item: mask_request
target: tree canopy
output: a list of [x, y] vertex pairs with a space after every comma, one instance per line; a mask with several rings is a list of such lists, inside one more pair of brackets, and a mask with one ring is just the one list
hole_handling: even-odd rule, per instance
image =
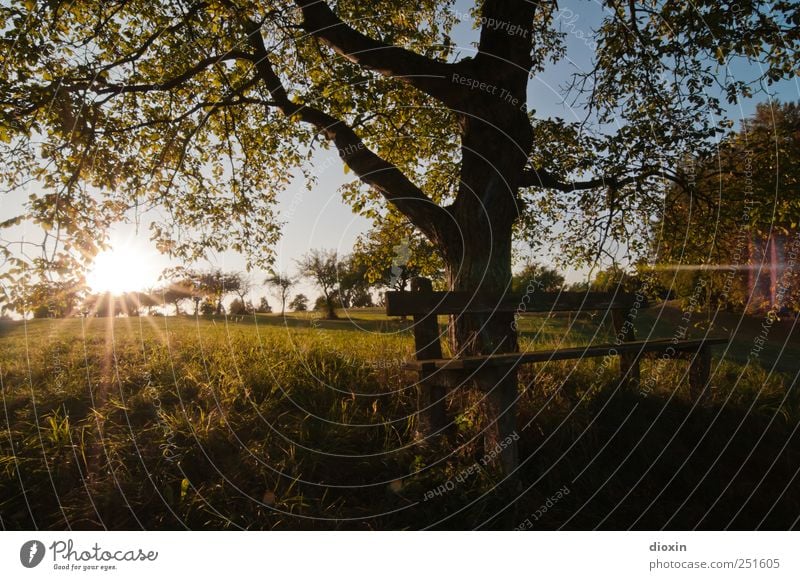
[[[760, 105], [752, 117], [744, 120], [736, 132], [724, 139], [715, 155], [687, 157], [679, 168], [689, 186], [685, 188], [672, 187], [668, 190], [663, 212], [652, 224], [652, 250], [660, 267], [659, 277], [664, 285], [675, 289], [680, 297], [691, 297], [702, 280], [703, 287], [698, 300], [702, 303], [714, 302], [726, 307], [743, 308], [752, 300], [748, 279], [752, 268], [769, 268], [772, 257], [760, 255], [756, 247], [770, 240], [784, 240], [787, 252], [797, 234], [800, 218], [800, 105], [793, 103]], [[787, 293], [785, 306], [797, 308], [800, 297], [796, 289]], [[791, 264], [784, 275], [791, 277], [795, 268]], [[797, 284], [788, 279], [784, 282], [795, 289]]]
[[281, 302], [281, 315], [284, 315], [286, 303], [288, 297], [291, 290], [296, 284], [296, 280], [286, 274], [282, 274], [275, 272], [271, 272], [264, 282], [267, 286], [271, 288], [275, 296]]
[[307, 278], [322, 291], [322, 299], [325, 305], [327, 318], [333, 319], [337, 318], [335, 308], [340, 286], [339, 269], [340, 262], [336, 250], [312, 250], [298, 261], [298, 267], [301, 275]]
[[[3, 177], [8, 190], [36, 184], [23, 214], [49, 232], [41, 258], [25, 258], [2, 246], [11, 277], [45, 264], [62, 272], [91, 259], [107, 226], [131, 210], [168, 207], [167, 218], [154, 224], [152, 234], [161, 249], [192, 258], [209, 249], [242, 251], [255, 263], [269, 263], [279, 230], [273, 202], [294, 175], [303, 175], [312, 186], [317, 176], [307, 163], [313, 148], [325, 141], [357, 178], [343, 193], [356, 210], [375, 217], [386, 200], [435, 244], [451, 265], [464, 259], [457, 240], [466, 226], [503, 231], [516, 224], [520, 233], [542, 243], [557, 224], [566, 225], [564, 247], [573, 257], [590, 256], [607, 236], [637, 238], [631, 215], [659, 202], [657, 185], [674, 174], [677, 161], [726, 128], [725, 105], [796, 72], [800, 11], [794, 2], [757, 0], [744, 3], [604, 0], [602, 20], [590, 40], [595, 53], [590, 70], [578, 70], [565, 96], [577, 113], [575, 121], [539, 117], [526, 91], [531, 76], [564, 63], [568, 33], [561, 29], [557, 3], [498, 0], [478, 1], [470, 14], [479, 30], [478, 46], [469, 51], [454, 44], [451, 30], [458, 17], [450, 0], [355, 2], [244, 0], [153, 2], [117, 0], [30, 1], [1, 6], [3, 71], [0, 81], [0, 135]], [[727, 69], [744, 59], [761, 67], [753, 78], [736, 78]], [[491, 216], [479, 224], [474, 218], [493, 195]]]

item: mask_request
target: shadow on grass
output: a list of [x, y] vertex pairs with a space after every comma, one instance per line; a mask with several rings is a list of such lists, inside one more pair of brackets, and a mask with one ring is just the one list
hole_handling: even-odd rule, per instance
[[775, 530], [797, 529], [800, 524], [800, 437], [796, 424], [781, 415], [753, 412], [746, 408], [717, 405], [697, 409], [683, 400], [620, 394], [614, 396], [600, 395], [571, 418], [553, 414], [535, 422], [521, 433], [520, 446], [522, 495], [513, 487], [498, 485], [481, 500], [477, 494], [452, 493], [441, 498], [442, 507], [427, 501], [415, 520], [437, 529], [482, 529], [585, 530], [690, 530], [756, 529]]

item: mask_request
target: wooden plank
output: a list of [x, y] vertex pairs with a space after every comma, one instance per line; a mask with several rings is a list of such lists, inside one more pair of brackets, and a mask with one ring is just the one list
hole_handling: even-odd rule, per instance
[[[446, 389], [442, 372], [437, 373], [435, 366], [424, 366], [419, 368], [419, 380], [417, 386], [418, 432], [419, 437], [425, 438], [442, 431], [446, 425], [445, 397]], [[442, 359], [442, 352], [436, 315], [414, 314], [414, 323], [413, 327], [415, 347], [415, 355], [418, 360], [431, 359]], [[412, 278], [411, 285], [413, 293], [428, 293], [432, 291], [432, 282], [425, 278]]]
[[[419, 315], [450, 315], [466, 313], [524, 312], [591, 311], [613, 309], [630, 309], [635, 302], [635, 296], [630, 294], [603, 292], [538, 292], [530, 294], [507, 294], [501, 297], [492, 297], [466, 292], [404, 292], [390, 291], [385, 293], [387, 315], [392, 316]], [[647, 306], [643, 302], [640, 307]]]
[[473, 370], [488, 366], [515, 366], [521, 364], [551, 361], [599, 357], [608, 355], [616, 356], [624, 352], [639, 353], [639, 357], [647, 353], [668, 352], [671, 348], [677, 353], [696, 351], [705, 346], [720, 345], [728, 342], [728, 338], [710, 338], [706, 339], [693, 339], [675, 342], [671, 339], [664, 339], [644, 341], [635, 341], [614, 345], [602, 345], [583, 347], [573, 347], [551, 350], [531, 351], [523, 353], [515, 353], [447, 359], [409, 361], [403, 366], [408, 369], [451, 370]]

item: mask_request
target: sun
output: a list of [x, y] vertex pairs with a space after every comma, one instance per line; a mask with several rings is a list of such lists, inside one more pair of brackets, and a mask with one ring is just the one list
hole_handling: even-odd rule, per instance
[[144, 290], [157, 282], [158, 272], [153, 260], [148, 259], [148, 255], [144, 252], [129, 244], [121, 244], [99, 253], [95, 258], [92, 266], [86, 277], [87, 284], [92, 292], [103, 293], [121, 294], [127, 292]]

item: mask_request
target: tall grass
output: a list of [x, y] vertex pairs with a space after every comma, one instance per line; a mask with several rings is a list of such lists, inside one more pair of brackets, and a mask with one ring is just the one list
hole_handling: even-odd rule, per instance
[[[661, 368], [655, 390], [646, 396], [617, 391], [617, 366], [598, 359], [530, 365], [521, 371], [518, 407], [522, 465], [515, 483], [506, 485], [492, 469], [468, 470], [482, 457], [479, 394], [461, 386], [448, 399], [454, 423], [446, 436], [434, 441], [416, 441], [416, 379], [398, 365], [414, 351], [410, 333], [398, 324], [374, 317], [315, 326], [305, 319], [282, 321], [273, 317], [245, 321], [166, 319], [35, 321], [1, 330], [0, 518], [3, 528], [88, 529], [374, 529], [508, 527], [534, 513], [557, 490], [567, 485], [571, 492], [535, 520], [539, 528], [792, 527], [800, 513], [795, 474], [800, 466], [796, 433], [800, 412], [797, 391], [785, 375], [770, 375], [760, 367], [723, 361], [716, 366], [709, 401], [698, 407], [688, 399], [684, 363]], [[528, 340], [535, 345], [578, 343], [587, 336], [563, 337], [540, 321], [531, 321]], [[431, 500], [425, 495], [450, 481], [457, 482]], [[642, 375], [658, 370], [646, 363]]]

